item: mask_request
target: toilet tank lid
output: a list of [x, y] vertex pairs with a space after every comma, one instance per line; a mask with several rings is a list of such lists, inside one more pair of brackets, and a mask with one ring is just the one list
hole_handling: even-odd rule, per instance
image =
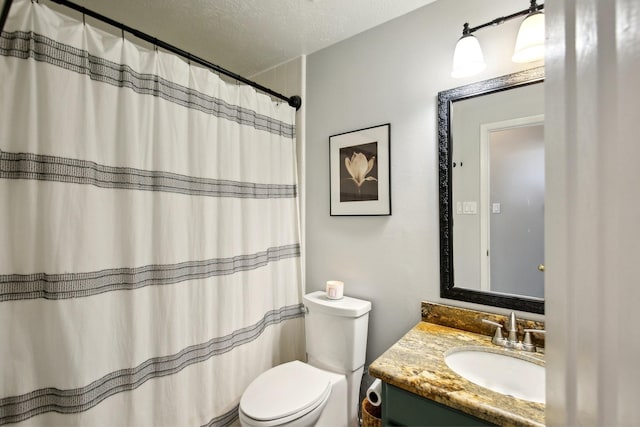
[[347, 317], [359, 317], [367, 313], [371, 310], [371, 302], [346, 296], [341, 299], [336, 300], [330, 299], [326, 296], [326, 292], [322, 291], [316, 291], [303, 296], [304, 305], [311, 311], [315, 310], [333, 315]]

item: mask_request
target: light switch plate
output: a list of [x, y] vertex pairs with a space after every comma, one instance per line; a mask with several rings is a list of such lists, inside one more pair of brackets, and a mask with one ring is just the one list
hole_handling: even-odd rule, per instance
[[473, 201], [467, 201], [463, 202], [463, 213], [466, 214], [470, 215], [477, 214], [477, 202]]

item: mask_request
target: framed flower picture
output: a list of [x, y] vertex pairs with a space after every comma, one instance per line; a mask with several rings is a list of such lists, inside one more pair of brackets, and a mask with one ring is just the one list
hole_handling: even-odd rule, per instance
[[334, 135], [329, 137], [330, 181], [330, 216], [365, 215], [391, 215], [390, 158], [390, 124], [386, 124]]

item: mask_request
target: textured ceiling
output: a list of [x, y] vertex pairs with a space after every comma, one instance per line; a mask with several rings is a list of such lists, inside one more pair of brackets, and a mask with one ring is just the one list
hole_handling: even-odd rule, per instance
[[[309, 54], [425, 5], [435, 0], [107, 0], [71, 0], [76, 3], [148, 34], [243, 76], [248, 77], [304, 54]], [[65, 10], [48, 2], [42, 2], [58, 10]]]

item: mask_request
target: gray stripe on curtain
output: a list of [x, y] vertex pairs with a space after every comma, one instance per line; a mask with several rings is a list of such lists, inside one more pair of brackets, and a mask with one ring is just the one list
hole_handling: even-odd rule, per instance
[[228, 352], [237, 347], [257, 339], [269, 325], [280, 323], [286, 320], [303, 316], [302, 304], [296, 304], [267, 312], [261, 320], [255, 324], [238, 330], [228, 335], [212, 339], [204, 343], [188, 347], [176, 354], [150, 359], [134, 368], [118, 370], [107, 375], [84, 387], [62, 390], [55, 388], [45, 388], [21, 395], [0, 399], [0, 425], [23, 421], [37, 415], [51, 411], [64, 414], [78, 413], [88, 410], [114, 394], [135, 389], [150, 379], [174, 374], [191, 365], [208, 360], [213, 356]]
[[200, 427], [225, 427], [230, 425], [240, 417], [238, 413], [239, 409], [239, 405], [237, 405], [232, 409], [224, 414], [214, 418], [207, 423]]
[[148, 286], [157, 286], [173, 284], [185, 281], [232, 274], [237, 272], [252, 270], [282, 259], [300, 257], [300, 244], [292, 244], [271, 248], [257, 253], [230, 257], [162, 265], [151, 265], [134, 268], [116, 268], [92, 272], [52, 274], [45, 273], [0, 275], [0, 302], [41, 298], [53, 300], [85, 297], [112, 291], [132, 290]]
[[0, 54], [25, 59], [31, 57], [38, 61], [44, 62], [82, 74], [88, 75], [91, 79], [116, 86], [129, 88], [138, 93], [156, 96], [171, 102], [209, 114], [285, 137], [291, 138], [295, 137], [295, 126], [256, 112], [224, 101], [170, 81], [153, 74], [139, 73], [127, 65], [117, 63], [92, 55], [88, 51], [64, 44], [34, 32], [14, 31], [16, 32], [2, 32], [0, 39]]
[[0, 178], [15, 179], [28, 179], [92, 185], [103, 188], [111, 188], [169, 192], [199, 196], [266, 199], [271, 198], [294, 198], [297, 194], [296, 186], [289, 184], [263, 184], [194, 177], [167, 172], [153, 171], [123, 167], [106, 166], [89, 161], [69, 158], [29, 153], [13, 153], [0, 150]]

